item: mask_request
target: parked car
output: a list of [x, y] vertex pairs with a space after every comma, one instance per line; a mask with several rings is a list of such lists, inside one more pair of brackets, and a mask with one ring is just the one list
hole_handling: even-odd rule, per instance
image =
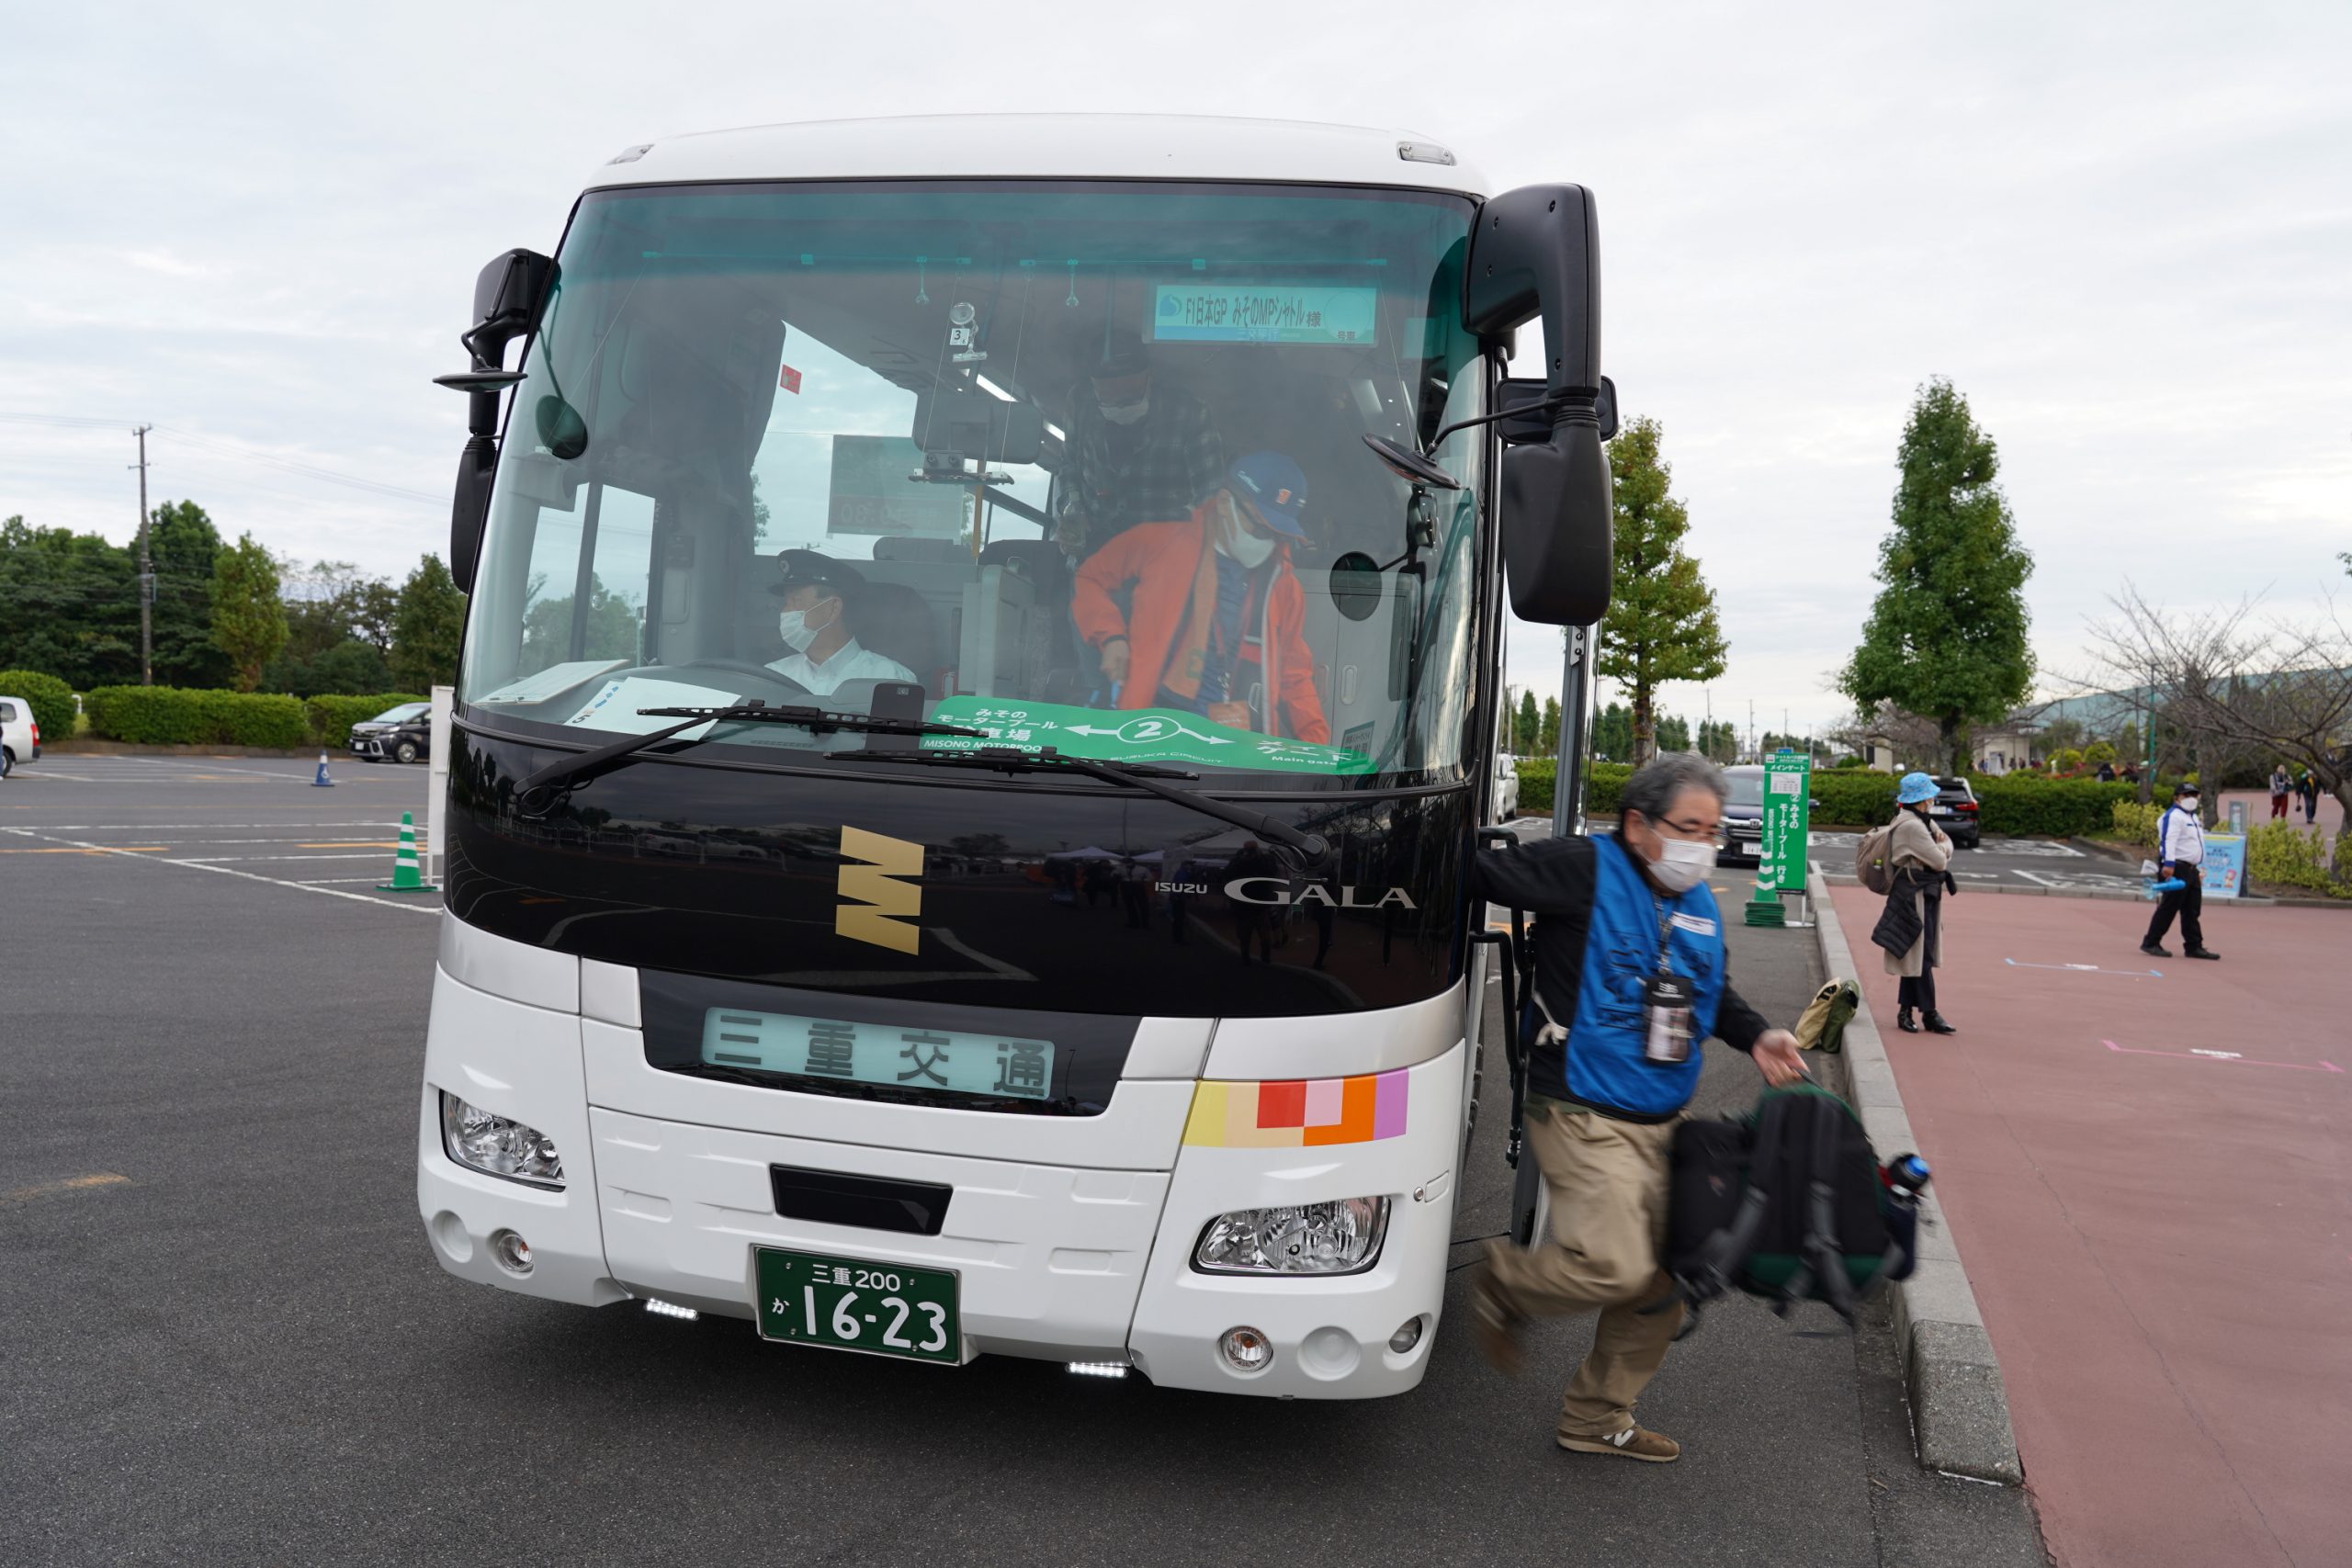
[[1937, 777], [1938, 797], [1928, 810], [1957, 848], [1974, 850], [1980, 848], [1981, 831], [1980, 805], [1968, 780], [1957, 777]]
[[1729, 791], [1723, 808], [1721, 826], [1723, 840], [1719, 857], [1722, 861], [1759, 863], [1763, 811], [1762, 807], [1765, 769], [1759, 765], [1738, 765], [1723, 769]]
[[1510, 821], [1519, 814], [1520, 781], [1516, 770], [1517, 759], [1510, 754], [1498, 753], [1496, 760], [1493, 819], [1497, 821]]
[[372, 762], [390, 759], [403, 763], [420, 761], [428, 756], [430, 703], [401, 704], [368, 720], [352, 725], [347, 746], [351, 751]]
[[0, 694], [0, 777], [4, 777], [19, 763], [39, 760], [40, 753], [40, 737], [38, 724], [34, 721], [29, 703], [20, 697]]

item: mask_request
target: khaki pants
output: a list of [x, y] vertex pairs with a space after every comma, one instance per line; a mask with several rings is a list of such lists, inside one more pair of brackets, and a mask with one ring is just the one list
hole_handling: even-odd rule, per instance
[[1565, 1393], [1558, 1430], [1566, 1436], [1610, 1436], [1632, 1427], [1634, 1403], [1661, 1364], [1683, 1314], [1678, 1304], [1645, 1315], [1635, 1309], [1658, 1299], [1670, 1286], [1658, 1263], [1665, 1238], [1673, 1122], [1644, 1125], [1561, 1108], [1528, 1120], [1524, 1137], [1549, 1188], [1549, 1242], [1528, 1249], [1491, 1244], [1487, 1259], [1492, 1286], [1507, 1309], [1530, 1318], [1600, 1308], [1592, 1348]]

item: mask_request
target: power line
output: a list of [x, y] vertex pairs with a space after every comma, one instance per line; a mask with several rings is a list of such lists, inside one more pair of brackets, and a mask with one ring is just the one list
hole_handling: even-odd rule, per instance
[[[212, 438], [174, 426], [152, 425], [147, 428], [196, 447], [235, 459], [370, 493], [428, 503], [438, 503], [442, 497], [280, 456], [232, 438]], [[0, 411], [0, 422], [71, 429], [119, 429], [120, 421]]]

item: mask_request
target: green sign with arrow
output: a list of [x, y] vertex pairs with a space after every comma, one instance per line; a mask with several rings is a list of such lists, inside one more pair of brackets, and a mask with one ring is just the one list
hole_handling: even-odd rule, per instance
[[1105, 761], [1196, 764], [1233, 770], [1296, 772], [1327, 774], [1362, 774], [1374, 772], [1374, 761], [1362, 751], [1277, 738], [1216, 723], [1193, 713], [1171, 709], [1111, 710], [982, 696], [953, 696], [937, 703], [928, 716], [932, 720], [983, 729], [990, 739], [928, 735], [920, 741], [924, 750], [958, 751], [1000, 745], [1032, 750], [1049, 746], [1066, 755]]

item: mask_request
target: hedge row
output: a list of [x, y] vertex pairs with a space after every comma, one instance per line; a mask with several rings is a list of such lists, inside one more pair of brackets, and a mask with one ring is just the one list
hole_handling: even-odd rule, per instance
[[347, 743], [351, 725], [370, 719], [398, 705], [428, 700], [423, 696], [394, 694], [359, 696], [327, 694], [311, 697], [303, 705], [314, 743], [332, 749], [341, 749]]
[[2323, 829], [2296, 827], [2290, 821], [2275, 819], [2250, 828], [2247, 836], [2247, 870], [2250, 877], [2265, 883], [2304, 888], [2338, 897], [2352, 897], [2352, 880], [2337, 881], [2329, 869], [2330, 850]]
[[350, 724], [370, 717], [400, 703], [424, 700], [398, 694], [313, 698], [307, 704], [287, 695], [163, 687], [115, 686], [94, 689], [84, 697], [93, 736], [129, 743], [235, 745], [281, 749], [339, 748], [347, 741]]
[[21, 698], [30, 706], [32, 719], [39, 727], [44, 747], [70, 739], [74, 733], [75, 712], [73, 692], [68, 682], [52, 676], [26, 670], [0, 670], [0, 695]]
[[[1980, 819], [1984, 832], [2012, 837], [2070, 837], [2108, 831], [2118, 822], [2115, 805], [2134, 799], [2134, 785], [2019, 775], [1971, 777], [1982, 808]], [[1812, 822], [1816, 827], [1870, 827], [1891, 819], [1897, 777], [1883, 773], [1816, 768], [1811, 776]], [[1548, 813], [1553, 807], [1555, 764], [1549, 759], [1522, 759], [1518, 765], [1521, 809], [1524, 814]], [[1596, 815], [1614, 815], [1619, 810], [1620, 792], [1632, 769], [1625, 764], [1596, 763], [1590, 767], [1586, 810]]]

